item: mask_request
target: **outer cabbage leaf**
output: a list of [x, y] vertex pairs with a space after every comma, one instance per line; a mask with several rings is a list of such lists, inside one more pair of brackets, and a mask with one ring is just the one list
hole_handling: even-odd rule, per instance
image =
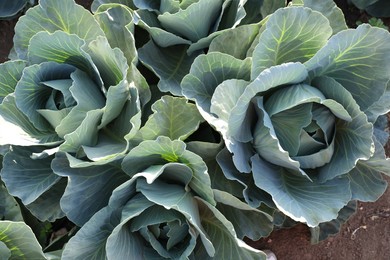
[[357, 162], [357, 166], [353, 170], [348, 173], [348, 177], [350, 178], [351, 182], [351, 187], [353, 199], [356, 200], [368, 202], [374, 202], [385, 192], [388, 185], [385, 179], [383, 179], [382, 174], [390, 175], [390, 160], [385, 158], [385, 153], [382, 144], [375, 139], [375, 151], [374, 155], [367, 160], [361, 160]]
[[390, 56], [390, 46], [384, 44], [390, 40], [390, 36], [388, 32], [382, 29], [372, 27], [368, 24], [359, 26], [357, 29], [345, 30], [330, 38], [326, 46], [316, 53], [316, 55], [304, 64], [310, 72], [311, 78], [318, 76], [327, 76], [336, 80], [351, 93], [362, 110], [365, 111], [383, 95], [386, 89], [388, 81], [388, 72], [390, 69], [389, 54]]
[[259, 38], [259, 43], [256, 47], [253, 54], [253, 63], [251, 75], [252, 79], [256, 78], [264, 69], [277, 65], [289, 62], [304, 62], [310, 59], [319, 49], [325, 45], [332, 32], [328, 19], [319, 13], [307, 8], [295, 7], [280, 9], [270, 16], [266, 24], [266, 28]]
[[262, 27], [263, 23], [261, 22], [256, 24], [243, 25], [236, 28], [230, 30], [221, 34], [211, 41], [209, 48], [208, 53], [215, 52], [219, 52], [223, 53], [228, 54], [238, 59], [244, 59], [249, 57], [248, 48], [249, 50], [255, 40], [259, 36], [260, 32], [259, 32]]
[[[31, 156], [37, 149], [27, 149], [19, 147], [12, 147], [10, 152], [5, 155], [3, 161], [3, 167], [1, 171], [1, 178], [6, 185], [10, 193], [15, 196], [20, 198], [25, 205], [29, 205], [35, 201], [54, 186], [55, 184], [59, 182], [61, 178], [52, 173], [51, 164], [52, 157], [40, 159], [32, 159]], [[64, 216], [63, 212], [60, 209], [58, 213], [58, 206], [59, 202], [57, 197], [52, 196], [50, 200], [53, 204], [52, 207], [46, 207], [45, 212], [49, 214], [53, 210], [55, 211], [54, 216], [44, 216], [41, 220], [49, 219], [53, 220]], [[40, 200], [41, 203], [48, 203], [49, 201]], [[61, 192], [61, 188], [57, 190]]]
[[357, 208], [357, 202], [353, 200], [352, 199], [345, 207], [339, 211], [338, 216], [337, 218], [331, 221], [322, 223], [318, 226], [313, 228], [310, 228], [311, 236], [311, 242], [312, 244], [316, 244], [323, 240], [327, 239], [329, 236], [336, 235], [340, 230], [342, 225], [356, 212]]
[[52, 168], [55, 174], [62, 177], [66, 177], [69, 181], [68, 185], [67, 185], [60, 202], [61, 207], [71, 221], [81, 227], [85, 223], [98, 211], [107, 205], [110, 196], [113, 190], [128, 179], [128, 176], [121, 170], [119, 166], [114, 163], [93, 166], [81, 168], [71, 168], [65, 154], [61, 153], [57, 153], [55, 158], [52, 162]]
[[29, 227], [23, 222], [0, 221], [0, 256], [3, 257], [4, 255], [5, 247], [7, 247], [10, 252], [10, 259], [22, 259], [20, 258], [40, 259], [45, 260], [46, 258], [35, 236], [30, 227]]
[[[19, 58], [25, 59], [27, 54], [26, 50], [30, 40], [35, 34], [41, 31], [46, 31], [52, 33], [57, 30], [61, 30], [67, 32], [75, 34], [89, 42], [93, 40], [98, 36], [104, 35], [98, 24], [86, 9], [81, 6], [75, 4], [73, 0], [55, 1], [47, 0], [43, 0], [35, 7], [29, 9], [25, 16], [21, 17], [15, 28], [14, 48]], [[61, 12], [57, 12], [56, 10], [61, 10]]]
[[329, 221], [337, 217], [338, 211], [351, 200], [351, 192], [346, 188], [350, 185], [348, 178], [337, 178], [324, 183], [316, 181], [310, 181], [303, 177], [298, 176], [281, 167], [276, 167], [263, 160], [256, 155], [252, 160], [253, 168], [253, 177], [257, 186], [272, 195], [273, 199], [279, 210], [296, 221], [305, 222], [309, 227], [316, 227], [319, 223]]

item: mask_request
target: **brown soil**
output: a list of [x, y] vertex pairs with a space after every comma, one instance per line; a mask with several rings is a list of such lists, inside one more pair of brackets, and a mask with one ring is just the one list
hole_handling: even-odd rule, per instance
[[[390, 259], [390, 255], [389, 251], [390, 247], [390, 188], [386, 192], [376, 203], [359, 203], [358, 210], [342, 228], [339, 234], [315, 245], [310, 245], [310, 233], [306, 225], [301, 224], [289, 229], [276, 230], [268, 237], [250, 244], [260, 249], [269, 249], [274, 252], [279, 260], [369, 260], [373, 259], [378, 260], [386, 260]], [[386, 178], [389, 182], [390, 178]]]
[[[367, 259], [386, 260], [390, 259], [390, 188], [386, 192], [376, 203], [358, 203], [358, 211], [343, 227], [339, 234], [315, 245], [310, 245], [310, 233], [306, 225], [300, 224], [290, 229], [276, 230], [268, 237], [250, 244], [260, 249], [269, 249], [274, 252], [279, 260], [360, 260]], [[14, 33], [13, 29], [17, 19], [9, 21], [4, 21], [0, 20], [0, 62], [4, 62], [7, 58], [9, 51], [12, 47], [12, 40]], [[336, 0], [336, 2], [343, 10], [346, 16], [347, 23], [351, 27], [355, 27], [357, 19], [365, 23], [369, 17], [364, 13], [347, 5], [346, 0]], [[76, 0], [76, 2], [82, 4], [84, 7], [89, 8], [92, 0]], [[390, 155], [390, 144], [385, 148]], [[389, 26], [390, 20], [386, 18], [385, 23]], [[390, 182], [390, 178], [385, 178]]]

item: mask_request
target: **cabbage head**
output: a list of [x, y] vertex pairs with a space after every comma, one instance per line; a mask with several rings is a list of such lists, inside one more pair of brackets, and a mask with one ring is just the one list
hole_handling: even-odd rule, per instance
[[[132, 178], [115, 189], [110, 197], [108, 205], [95, 214], [66, 245], [61, 259], [73, 259], [77, 258], [90, 259], [198, 259], [207, 258], [224, 259], [232, 257], [236, 259], [265, 259], [265, 254], [246, 245], [241, 239], [257, 232], [269, 232], [272, 228], [272, 221], [269, 215], [258, 210], [251, 208], [228, 193], [211, 189], [207, 166], [200, 156], [186, 149], [185, 142], [161, 136], [154, 140], [146, 140], [131, 150], [122, 163], [122, 168]], [[237, 223], [239, 219], [264, 223], [249, 228]], [[236, 222], [235, 227], [228, 219]]]
[[230, 36], [246, 33], [238, 30], [217, 37], [210, 45], [210, 52], [195, 59], [189, 74], [182, 81], [183, 92], [186, 97], [194, 100], [204, 118], [222, 134], [226, 147], [218, 156], [218, 161], [227, 179], [241, 183], [243, 195], [248, 204], [257, 207], [263, 203], [278, 209], [296, 221], [304, 222], [313, 227], [336, 218], [339, 211], [352, 200], [374, 201], [385, 191], [387, 184], [381, 175], [382, 171], [389, 174], [389, 161], [385, 159], [383, 147], [374, 134], [374, 124], [379, 116], [390, 110], [388, 84], [390, 77], [390, 35], [387, 31], [367, 25], [360, 26], [356, 29], [342, 29], [328, 20], [340, 14], [335, 7], [331, 12], [320, 12], [328, 1], [321, 6], [315, 3], [312, 8], [295, 6], [279, 9], [269, 17], [264, 26], [250, 26], [247, 33], [257, 33], [257, 39], [242, 41], [246, 37], [236, 37], [237, 41], [223, 44]]

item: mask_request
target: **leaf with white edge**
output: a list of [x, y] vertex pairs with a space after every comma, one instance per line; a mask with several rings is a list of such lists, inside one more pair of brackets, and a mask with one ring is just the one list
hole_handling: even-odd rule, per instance
[[[71, 221], [80, 226], [86, 223], [97, 211], [106, 206], [113, 190], [129, 178], [117, 165], [109, 164], [93, 166], [81, 168], [71, 168], [67, 159], [63, 153], [57, 153], [56, 157], [53, 161], [52, 166], [54, 173], [62, 177], [66, 177], [69, 181], [61, 200], [61, 207]], [[82, 196], [83, 200], [79, 200]]]
[[359, 160], [356, 166], [346, 175], [350, 178], [352, 194], [352, 199], [367, 202], [373, 202], [377, 200], [386, 190], [387, 186], [387, 181], [382, 177], [382, 173], [389, 175], [390, 171], [390, 160], [386, 159], [383, 147], [379, 142], [375, 140], [375, 152], [372, 157], [367, 160]]
[[144, 140], [153, 140], [160, 136], [166, 136], [173, 140], [177, 139], [184, 140], [191, 134], [196, 131], [203, 119], [194, 104], [188, 103], [188, 100], [184, 98], [173, 97], [169, 96], [164, 96], [152, 105], [153, 114], [149, 118], [145, 124], [140, 130], [138, 134]]
[[[30, 227], [23, 222], [0, 221], [0, 241], [4, 246], [4, 243], [11, 252], [11, 259], [28, 259], [45, 260], [46, 258], [43, 253], [42, 248], [39, 244], [33, 232]], [[0, 249], [2, 248], [0, 245]]]
[[9, 94], [13, 93], [17, 84], [18, 80], [22, 77], [22, 72], [26, 65], [26, 61], [17, 60], [13, 60], [15, 61], [8, 61], [1, 64], [0, 65], [0, 103], [2, 102], [5, 97]]
[[353, 121], [336, 120], [335, 129], [335, 150], [329, 163], [320, 168], [318, 177], [320, 181], [326, 181], [349, 172], [350, 170], [354, 168], [358, 160], [365, 160], [369, 159], [374, 151], [373, 132], [373, 125], [367, 121], [367, 117], [360, 109], [358, 105], [350, 93], [339, 83], [336, 80], [329, 77], [319, 77], [312, 81], [312, 85], [316, 87], [329, 99], [334, 100], [343, 106], [350, 115]]
[[42, 159], [32, 159], [31, 155], [39, 150], [35, 148], [30, 148], [13, 146], [9, 152], [3, 157], [3, 167], [1, 171], [1, 178], [4, 182], [10, 193], [11, 194], [20, 198], [24, 204], [29, 204], [34, 201], [46, 191], [50, 189], [53, 185], [59, 181], [61, 177], [54, 174], [51, 168], [51, 163], [53, 156]]
[[230, 79], [238, 79], [249, 80], [250, 69], [251, 63], [250, 59], [240, 60], [226, 54], [216, 52], [214, 53], [210, 53], [206, 55], [201, 55], [197, 57], [191, 66], [189, 74], [184, 77], [180, 87], [182, 87], [184, 96], [189, 99], [195, 100], [198, 107], [207, 113], [210, 113], [211, 98], [217, 86], [224, 81]]
[[171, 140], [167, 137], [161, 136], [154, 140], [150, 140], [144, 141], [130, 151], [127, 156], [123, 159], [122, 168], [126, 173], [132, 177], [136, 174], [141, 172], [153, 165], [163, 165], [172, 162], [184, 164], [190, 168], [193, 176], [189, 186], [193, 191], [206, 200], [213, 204], [215, 204], [213, 192], [211, 188], [210, 178], [207, 170], [207, 166], [200, 156], [185, 149], [185, 143], [179, 140]]
[[325, 46], [312, 57], [305, 65], [309, 71], [310, 77], [327, 76], [334, 79], [350, 92], [360, 107], [362, 111], [366, 111], [370, 106], [379, 100], [385, 91], [390, 77], [388, 73], [390, 70], [390, 46], [385, 43], [390, 42], [390, 35], [386, 30], [369, 26], [371, 25], [364, 24], [355, 29], [345, 30], [331, 37]]
[[315, 180], [311, 181], [297, 174], [293, 174], [284, 168], [273, 165], [265, 161], [256, 155], [252, 158], [253, 172], [253, 177], [257, 186], [270, 194], [278, 209], [288, 216], [296, 221], [305, 222], [309, 227], [314, 227], [323, 222], [329, 221], [336, 218], [338, 213], [351, 199], [351, 191], [349, 187], [350, 182], [348, 178], [338, 178], [322, 183]]
[[177, 183], [182, 184], [188, 190], [188, 184], [190, 183], [193, 176], [191, 168], [183, 164], [177, 163], [168, 163], [163, 165], [155, 165], [151, 166], [139, 173], [135, 174], [132, 178], [144, 177], [148, 184], [152, 184], [156, 179], [165, 180], [169, 182], [173, 180]]
[[304, 0], [303, 6], [319, 12], [327, 18], [333, 30], [333, 34], [335, 34], [343, 30], [348, 29], [343, 12], [342, 11], [336, 4], [333, 0], [324, 0], [320, 1], [312, 0]]
[[215, 190], [214, 188], [214, 193], [217, 204], [216, 208], [232, 223], [239, 239], [244, 239], [245, 236], [254, 241], [258, 241], [261, 237], [265, 237], [269, 235], [273, 229], [273, 220], [271, 216], [266, 213], [262, 211], [252, 207], [233, 196], [229, 193], [223, 191]]
[[71, 34], [75, 34], [89, 42], [93, 40], [98, 36], [104, 34], [99, 25], [90, 12], [83, 7], [77, 4], [72, 0], [55, 1], [47, 0], [40, 1], [38, 6], [29, 9], [23, 17], [21, 17], [15, 28], [15, 34], [14, 45], [16, 53], [20, 59], [26, 59], [27, 49], [30, 39], [37, 33], [41, 31], [46, 31], [50, 33], [60, 30]]
[[[199, 211], [200, 213], [201, 223], [210, 240], [215, 248], [215, 253], [212, 258], [219, 259], [229, 259], [246, 260], [250, 259], [257, 260], [266, 260], [266, 255], [261, 251], [251, 247], [238, 238], [233, 225], [225, 216], [214, 207], [201, 199], [197, 199]], [[199, 247], [195, 249], [194, 256], [197, 259], [209, 259], [209, 258], [203, 248]]]
[[[53, 33], [43, 31], [37, 33], [31, 38], [28, 51], [28, 61], [33, 64], [38, 64], [49, 61], [55, 62], [59, 64], [64, 64], [72, 65], [88, 74], [92, 78], [97, 77], [97, 73], [90, 56], [81, 48], [85, 45], [85, 41], [76, 35], [69, 35], [68, 33], [61, 31], [57, 31]], [[50, 79], [43, 79], [44, 81], [48, 81]], [[96, 82], [99, 82], [98, 78]], [[63, 79], [59, 77], [58, 79]]]
[[140, 61], [154, 72], [160, 79], [158, 86], [161, 92], [170, 92], [175, 95], [182, 96], [182, 90], [180, 86], [180, 83], [185, 75], [187, 75], [194, 60], [199, 53], [194, 53], [190, 55], [187, 55], [188, 46], [184, 45], [177, 45], [170, 47], [163, 48], [150, 41], [138, 50]]
[[296, 7], [280, 9], [272, 14], [267, 22], [265, 31], [260, 35], [259, 42], [253, 53], [253, 64], [250, 78], [254, 79], [264, 70], [273, 66], [289, 62], [304, 62], [308, 60], [320, 49], [325, 45], [332, 33], [332, 30], [327, 19], [323, 15], [308, 8]]

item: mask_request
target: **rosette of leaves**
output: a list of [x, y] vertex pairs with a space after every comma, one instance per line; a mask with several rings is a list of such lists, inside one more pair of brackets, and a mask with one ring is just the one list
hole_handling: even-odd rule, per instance
[[[127, 36], [127, 42], [121, 44], [109, 29], [117, 25], [107, 22], [101, 28], [100, 23], [109, 17], [109, 12], [120, 12], [120, 9], [107, 10], [94, 16], [81, 6], [75, 4], [73, 0], [49, 1], [42, 0], [39, 5], [31, 9], [20, 19], [15, 28], [14, 49], [13, 59], [0, 65], [1, 88], [0, 123], [2, 129], [9, 129], [0, 136], [0, 145], [12, 145], [4, 157], [1, 177], [11, 194], [20, 198], [24, 204], [42, 220], [53, 220], [65, 215], [58, 203], [67, 184], [67, 179], [53, 173], [53, 160], [58, 152], [65, 154], [71, 167], [84, 167], [92, 165], [107, 165], [123, 157], [129, 148], [129, 141], [139, 129], [141, 122], [141, 108], [147, 101], [150, 95], [147, 84], [135, 67], [136, 54], [130, 26], [121, 28], [123, 36]], [[115, 187], [124, 181], [113, 172], [110, 184]], [[126, 23], [132, 21], [131, 15], [124, 13], [120, 22]], [[105, 185], [106, 190], [112, 190], [110, 185]]]
[[[272, 229], [271, 218], [266, 214], [249, 207], [244, 203], [233, 198], [230, 194], [212, 190], [206, 164], [200, 156], [186, 149], [185, 142], [178, 140], [172, 140], [167, 137], [160, 136], [155, 140], [146, 140], [131, 150], [122, 163], [122, 168], [132, 178], [115, 189], [112, 194], [108, 205], [93, 216], [68, 243], [65, 247], [62, 259], [73, 259], [77, 258], [90, 259], [195, 259], [208, 258], [224, 259], [229, 256], [238, 259], [265, 259], [265, 254], [246, 245], [238, 236], [232, 223], [227, 219], [230, 215], [234, 220], [235, 213], [245, 215], [247, 219], [256, 220], [261, 223], [268, 222], [264, 225]], [[248, 225], [244, 227], [238, 226], [240, 232], [246, 234], [245, 228], [249, 229]], [[218, 207], [218, 203], [229, 214], [222, 214]], [[252, 233], [259, 228], [250, 227]]]
[[[147, 33], [146, 38], [151, 38], [139, 50], [139, 57], [143, 64], [152, 70], [159, 77], [158, 86], [162, 92], [170, 92], [175, 95], [182, 95], [180, 84], [183, 77], [187, 74], [194, 59], [208, 47], [212, 39], [222, 32], [236, 27], [242, 22], [258, 22], [264, 17], [275, 10], [286, 5], [286, 0], [271, 1], [267, 0], [261, 1], [216, 0], [212, 1], [206, 0], [158, 0], [154, 1], [142, 0], [95, 0], [92, 6], [92, 10], [97, 10], [99, 6], [111, 3], [119, 3], [127, 6], [135, 12], [135, 23]], [[137, 35], [142, 35], [140, 30]]]
[[[183, 92], [186, 97], [194, 100], [204, 118], [222, 134], [227, 148], [218, 155], [219, 163], [228, 179], [237, 181], [243, 188], [243, 196], [250, 205], [257, 208], [262, 202], [274, 207], [296, 221], [304, 222], [313, 227], [336, 218], [338, 213], [350, 200], [374, 201], [385, 191], [387, 184], [380, 173], [389, 173], [389, 161], [385, 159], [384, 150], [374, 134], [373, 124], [379, 116], [389, 111], [389, 92], [387, 88], [390, 75], [390, 47], [387, 43], [390, 39], [389, 32], [365, 24], [355, 29], [342, 29], [338, 24], [330, 23], [328, 19], [342, 15], [332, 1], [316, 1], [305, 1], [304, 5], [312, 8], [297, 6], [280, 9], [271, 15], [263, 27], [248, 26], [248, 32], [238, 30], [217, 37], [211, 44], [209, 54], [197, 57], [189, 73], [182, 81]], [[257, 31], [259, 37], [254, 41], [242, 41], [244, 33], [253, 33]], [[225, 46], [226, 38], [235, 34], [243, 36]]]

